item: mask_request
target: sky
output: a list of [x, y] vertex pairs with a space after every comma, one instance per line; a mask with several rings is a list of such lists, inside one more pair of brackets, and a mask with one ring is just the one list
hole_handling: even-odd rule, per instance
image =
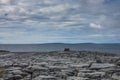
[[39, 43], [120, 43], [120, 0], [0, 0], [0, 44], [20, 44]]

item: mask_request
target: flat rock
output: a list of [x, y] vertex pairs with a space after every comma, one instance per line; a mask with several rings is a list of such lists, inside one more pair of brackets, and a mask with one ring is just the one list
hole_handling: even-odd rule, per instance
[[34, 80], [58, 80], [53, 76], [39, 76], [33, 79]]
[[103, 69], [108, 68], [115, 67], [115, 65], [114, 64], [104, 63], [93, 63], [90, 67], [90, 69], [95, 70]]

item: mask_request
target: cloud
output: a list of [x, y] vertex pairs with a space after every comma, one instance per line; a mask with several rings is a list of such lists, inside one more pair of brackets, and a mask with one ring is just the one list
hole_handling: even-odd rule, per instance
[[3, 4], [9, 3], [9, 0], [0, 0], [0, 3]]
[[97, 29], [101, 29], [103, 27], [101, 25], [93, 23], [91, 23], [89, 24], [91, 28]]
[[112, 34], [93, 34], [88, 36], [93, 37], [104, 37], [102, 36], [107, 37], [113, 37], [118, 36], [119, 38], [120, 35]]
[[70, 7], [70, 5], [66, 4], [60, 4], [62, 5], [58, 5], [49, 7], [41, 8], [39, 11], [45, 14], [48, 13], [56, 13], [64, 11]]
[[[68, 42], [77, 42], [81, 41], [84, 42], [84, 40], [89, 41], [93, 41], [97, 40], [96, 37], [98, 37], [95, 35], [99, 34], [98, 36], [103, 35], [109, 35], [108, 36], [115, 39], [118, 40], [118, 37], [115, 36], [109, 36], [113, 34], [115, 35], [119, 34], [120, 30], [119, 24], [120, 20], [120, 7], [118, 7], [120, 3], [120, 1], [118, 0], [69, 0], [0, 0], [0, 37], [4, 37], [4, 41], [7, 38], [6, 42], [12, 42], [13, 39], [15, 40], [13, 42], [33, 42], [35, 41], [42, 42], [46, 41], [45, 38], [48, 38], [49, 42], [55, 42], [53, 41], [63, 42], [68, 40]], [[107, 40], [105, 36], [101, 37]], [[32, 40], [35, 38], [37, 40]], [[93, 35], [94, 36], [89, 36], [89, 35]], [[23, 41], [19, 40], [23, 39]], [[29, 37], [27, 36], [32, 35]], [[95, 41], [97, 42], [99, 42], [100, 41]], [[40, 39], [43, 38], [45, 39]]]
[[[110, 11], [114, 9], [109, 10], [105, 5], [105, 8], [103, 4], [101, 7], [100, 7], [96, 5], [91, 4], [94, 3], [99, 3], [104, 4], [101, 2], [105, 2], [106, 0], [76, 0], [74, 2], [71, 0], [67, 1], [69, 0], [58, 1], [60, 0], [35, 0], [37, 1], [29, 0], [30, 1], [22, 0], [17, 1], [15, 0], [2, 0], [0, 1], [6, 3], [5, 5], [1, 5], [0, 13], [3, 15], [1, 15], [2, 19], [6, 19], [6, 21], [10, 21], [14, 20], [14, 21], [18, 20], [16, 21], [21, 21], [21, 22], [25, 20], [33, 20], [44, 21], [44, 19], [46, 19], [45, 21], [50, 21], [54, 19], [55, 21], [57, 18], [57, 21], [68, 20], [76, 20], [83, 19], [82, 17], [81, 19], [81, 15], [85, 14], [84, 16], [84, 20], [85, 18], [89, 17], [92, 17], [94, 14], [99, 15], [98, 13], [102, 13], [105, 14], [103, 13], [109, 14], [109, 12], [113, 12], [114, 11]], [[70, 17], [72, 16], [77, 16], [75, 17]], [[88, 3], [83, 3], [86, 2]]]
[[94, 4], [100, 4], [104, 2], [106, 0], [85, 0], [89, 3]]

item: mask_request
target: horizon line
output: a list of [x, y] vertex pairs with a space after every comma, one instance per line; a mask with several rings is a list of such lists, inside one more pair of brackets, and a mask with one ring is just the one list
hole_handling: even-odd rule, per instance
[[90, 42], [82, 43], [64, 43], [57, 42], [53, 43], [1, 43], [0, 44], [9, 44], [7, 45], [12, 44], [20, 45], [21, 44], [21, 45], [24, 44], [28, 45], [35, 44], [120, 44], [120, 43], [94, 43]]

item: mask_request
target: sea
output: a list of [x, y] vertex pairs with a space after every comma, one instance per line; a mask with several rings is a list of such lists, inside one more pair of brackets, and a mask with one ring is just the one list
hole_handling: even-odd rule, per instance
[[88, 43], [80, 43], [74, 44], [60, 43], [47, 43], [43, 44], [0, 44], [0, 50], [6, 50], [12, 52], [42, 52], [57, 51], [63, 51], [65, 47], [66, 48], [70, 48], [70, 50], [85, 51], [95, 51], [107, 53], [111, 53], [120, 54], [120, 43], [112, 43], [102, 44]]

